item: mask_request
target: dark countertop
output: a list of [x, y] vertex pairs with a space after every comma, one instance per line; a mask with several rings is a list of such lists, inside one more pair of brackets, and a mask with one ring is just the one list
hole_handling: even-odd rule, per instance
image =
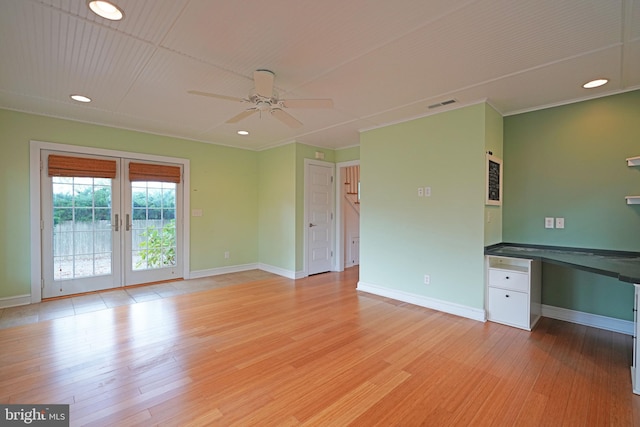
[[561, 247], [506, 243], [501, 243], [485, 247], [485, 255], [489, 255], [533, 259], [538, 259], [542, 261], [575, 268], [616, 278], [625, 282], [640, 284], [640, 252], [631, 252], [606, 250]]

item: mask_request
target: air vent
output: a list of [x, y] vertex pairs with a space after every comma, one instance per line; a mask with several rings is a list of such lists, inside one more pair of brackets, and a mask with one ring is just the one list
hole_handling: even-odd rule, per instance
[[446, 100], [435, 104], [429, 105], [428, 108], [431, 109], [440, 107], [455, 103], [458, 102], [454, 99], [449, 99], [451, 100]]

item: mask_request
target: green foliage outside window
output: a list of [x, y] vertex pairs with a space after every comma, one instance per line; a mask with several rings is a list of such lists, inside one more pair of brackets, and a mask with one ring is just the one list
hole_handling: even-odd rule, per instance
[[147, 239], [139, 244], [141, 250], [139, 253], [141, 259], [137, 262], [136, 267], [147, 266], [147, 268], [154, 268], [175, 265], [176, 259], [175, 251], [176, 247], [175, 220], [171, 220], [164, 225], [160, 230], [154, 226], [150, 226], [140, 235]]

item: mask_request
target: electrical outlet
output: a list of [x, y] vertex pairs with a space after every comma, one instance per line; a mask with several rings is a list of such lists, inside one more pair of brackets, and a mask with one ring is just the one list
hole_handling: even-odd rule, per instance
[[428, 187], [424, 187], [424, 193], [425, 197], [430, 197], [431, 195], [431, 187], [427, 186]]
[[430, 283], [430, 275], [424, 275], [424, 283], [425, 285], [429, 285]]
[[555, 218], [555, 228], [560, 229], [564, 229], [565, 227], [565, 219], [561, 217], [557, 217], [559, 218]]
[[224, 253], [224, 257], [225, 259], [229, 259], [230, 257], [230, 253], [229, 251], [225, 251]]
[[545, 228], [549, 229], [553, 229], [554, 227], [554, 218], [552, 217], [545, 217]]

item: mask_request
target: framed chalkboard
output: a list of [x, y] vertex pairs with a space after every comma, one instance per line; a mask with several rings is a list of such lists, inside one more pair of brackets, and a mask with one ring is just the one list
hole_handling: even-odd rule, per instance
[[502, 174], [503, 176], [502, 167], [502, 160], [490, 154], [487, 154], [486, 163], [486, 199], [485, 203], [488, 205], [502, 205], [502, 181], [503, 183]]

